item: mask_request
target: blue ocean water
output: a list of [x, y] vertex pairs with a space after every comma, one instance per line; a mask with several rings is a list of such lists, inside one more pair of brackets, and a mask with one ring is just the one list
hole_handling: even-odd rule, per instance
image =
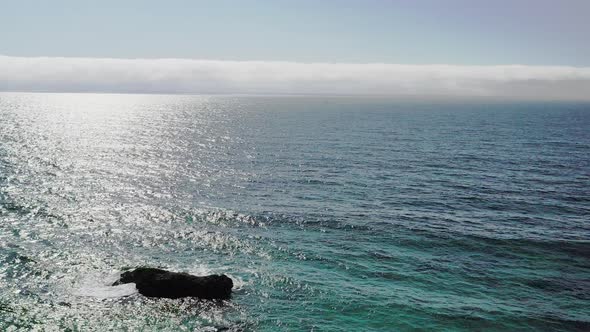
[[[272, 97], [1, 93], [0, 98], [0, 330], [141, 331], [391, 331], [426, 330], [449, 331], [589, 331], [590, 326], [590, 104], [481, 101], [425, 101], [340, 97]], [[197, 274], [226, 273], [235, 280], [233, 299], [223, 302], [145, 299], [131, 285], [109, 287], [122, 269], [143, 265], [156, 266]]]

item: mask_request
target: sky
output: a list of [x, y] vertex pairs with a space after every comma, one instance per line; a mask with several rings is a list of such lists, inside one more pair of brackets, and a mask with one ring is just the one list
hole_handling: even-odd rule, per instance
[[589, 98], [590, 38], [590, 0], [406, 0], [290, 0], [193, 1], [111, 0], [92, 1], [68, 0], [38, 1], [23, 0], [13, 1], [0, 0], [0, 90], [61, 91], [221, 93], [309, 93], [313, 87], [315, 93], [382, 94], [521, 95], [525, 98], [543, 93], [552, 98], [580, 99]]

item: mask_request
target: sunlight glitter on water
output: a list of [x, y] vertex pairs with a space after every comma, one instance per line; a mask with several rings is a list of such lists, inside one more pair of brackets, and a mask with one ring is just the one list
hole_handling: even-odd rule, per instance
[[[27, 330], [224, 330], [337, 330], [343, 327], [369, 331], [423, 328], [442, 330], [549, 328], [556, 330], [582, 330], [588, 326], [590, 292], [588, 207], [590, 182], [589, 105], [564, 105], [448, 103], [436, 105], [383, 100], [343, 98], [106, 95], [94, 94], [0, 94], [0, 327]], [[221, 304], [194, 300], [155, 300], [139, 296], [131, 285], [109, 286], [122, 269], [147, 265], [198, 274], [225, 273], [234, 279], [234, 298]]]

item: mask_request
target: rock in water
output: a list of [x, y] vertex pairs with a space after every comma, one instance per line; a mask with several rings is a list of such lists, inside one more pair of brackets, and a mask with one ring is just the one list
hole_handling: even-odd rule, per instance
[[120, 279], [112, 285], [118, 285], [128, 283], [135, 283], [138, 290], [142, 295], [150, 297], [174, 298], [189, 297], [197, 297], [203, 299], [226, 299], [230, 297], [233, 284], [232, 279], [224, 275], [195, 276], [185, 273], [177, 273], [155, 268], [137, 268], [137, 269], [122, 273]]

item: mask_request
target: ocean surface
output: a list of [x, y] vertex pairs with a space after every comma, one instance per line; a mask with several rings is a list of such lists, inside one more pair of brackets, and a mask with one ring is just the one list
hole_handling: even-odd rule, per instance
[[[484, 101], [419, 101], [370, 98], [326, 97], [274, 97], [0, 93], [0, 330], [5, 331], [182, 331], [590, 331], [590, 104], [557, 102], [547, 103]], [[123, 269], [140, 266], [155, 266], [198, 274], [225, 273], [234, 279], [234, 294], [230, 302], [148, 299], [138, 294], [133, 285], [109, 286]]]

